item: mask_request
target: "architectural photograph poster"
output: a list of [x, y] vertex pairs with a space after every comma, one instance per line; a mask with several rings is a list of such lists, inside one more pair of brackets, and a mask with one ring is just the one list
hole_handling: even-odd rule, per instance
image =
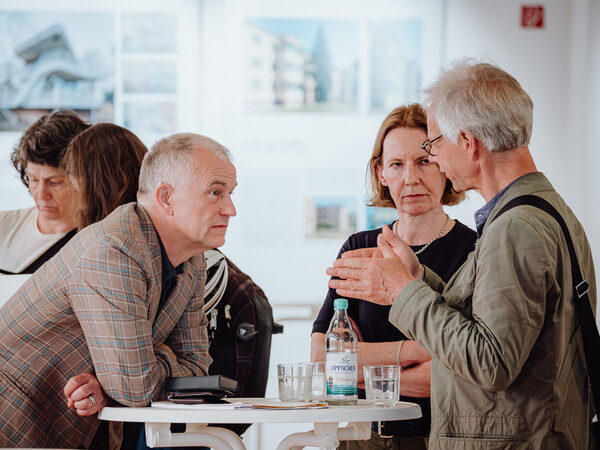
[[123, 53], [175, 53], [177, 46], [176, 36], [177, 18], [176, 14], [164, 13], [126, 13], [122, 17], [122, 49]]
[[177, 58], [178, 45], [177, 40], [177, 16], [172, 13], [129, 13], [122, 14], [121, 22], [122, 46], [121, 58], [123, 121], [125, 126], [144, 138], [151, 140], [175, 132], [178, 126], [178, 74], [179, 62]]
[[344, 238], [357, 231], [357, 198], [349, 196], [330, 196], [325, 195], [306, 198], [306, 238]]
[[396, 209], [392, 208], [387, 208], [366, 206], [366, 224], [365, 229], [370, 230], [380, 228], [384, 225], [389, 225], [393, 223], [398, 217], [398, 213]]
[[255, 18], [246, 20], [248, 66], [246, 81], [246, 105], [249, 110], [273, 110], [319, 112], [343, 112], [356, 110], [358, 86], [358, 22], [350, 20], [312, 19], [289, 19]]
[[422, 23], [420, 19], [391, 19], [387, 20], [372, 20], [368, 21], [369, 38], [370, 110], [389, 112], [397, 106], [421, 101], [422, 92], [422, 57], [423, 53], [422, 34]]
[[176, 93], [176, 64], [172, 61], [161, 61], [147, 60], [141, 61], [135, 60], [123, 62], [122, 66], [123, 72], [123, 89], [124, 93], [131, 93], [168, 94]]
[[97, 12], [54, 12], [0, 11], [0, 28], [2, 32], [0, 39], [0, 130], [17, 130], [26, 128], [42, 115], [56, 109], [72, 109], [93, 122], [109, 122], [113, 120], [113, 113], [115, 52], [114, 14]]
[[170, 101], [125, 101], [123, 110], [124, 114], [124, 126], [138, 134], [143, 135], [157, 135], [162, 136], [167, 135], [176, 131], [177, 123], [177, 103]]

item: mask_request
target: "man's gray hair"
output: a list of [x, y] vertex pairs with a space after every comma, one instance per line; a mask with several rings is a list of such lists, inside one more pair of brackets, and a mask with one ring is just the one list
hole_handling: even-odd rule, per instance
[[174, 188], [185, 186], [190, 180], [193, 175], [194, 165], [192, 156], [195, 149], [199, 147], [211, 150], [218, 156], [227, 161], [231, 162], [231, 153], [227, 148], [210, 138], [195, 133], [180, 133], [169, 136], [158, 141], [144, 157], [140, 173], [137, 197], [139, 202], [143, 203], [143, 200], [153, 196], [155, 191], [161, 183], [166, 183]]
[[533, 102], [515, 78], [498, 67], [487, 63], [478, 63], [467, 60], [456, 61], [448, 70], [443, 71], [438, 80], [426, 91], [428, 105], [433, 107], [430, 112], [436, 120], [443, 136], [456, 144], [460, 130], [469, 131], [473, 136], [481, 141], [489, 151], [500, 152], [529, 145], [532, 130], [533, 114]]

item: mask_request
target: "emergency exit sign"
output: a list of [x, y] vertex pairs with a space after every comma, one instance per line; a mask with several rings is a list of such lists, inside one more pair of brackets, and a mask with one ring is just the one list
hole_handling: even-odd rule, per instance
[[544, 28], [544, 6], [540, 5], [522, 5], [521, 10], [521, 24], [522, 28], [533, 29], [540, 28]]

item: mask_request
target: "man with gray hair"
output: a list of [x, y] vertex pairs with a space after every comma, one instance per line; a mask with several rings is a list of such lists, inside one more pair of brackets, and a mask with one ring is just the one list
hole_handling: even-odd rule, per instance
[[[49, 262], [36, 272], [2, 308], [0, 316], [0, 447], [34, 447], [103, 448], [107, 446], [105, 429], [98, 432], [100, 422], [95, 413], [109, 402], [130, 406], [146, 406], [163, 396], [166, 377], [206, 375], [211, 361], [208, 350], [207, 322], [203, 309], [203, 292], [206, 275], [203, 251], [224, 245], [229, 219], [237, 213], [230, 196], [236, 185], [236, 171], [225, 148], [211, 139], [193, 134], [179, 134], [160, 140], [146, 156], [142, 164], [138, 201], [121, 206], [103, 220], [82, 230]], [[117, 444], [122, 431], [115, 426], [110, 447]]]
[[581, 224], [546, 178], [536, 167], [528, 147], [532, 128], [533, 102], [517, 81], [506, 72], [490, 64], [459, 62], [443, 74], [428, 91], [428, 140], [421, 146], [458, 190], [475, 189], [488, 203], [474, 215], [479, 237], [475, 251], [446, 285], [428, 268], [421, 266], [409, 247], [386, 227], [378, 239], [378, 248], [345, 253], [326, 273], [342, 279], [329, 281], [338, 294], [392, 306], [388, 320], [432, 355], [431, 384], [432, 424], [429, 443], [432, 449], [494, 448], [583, 449], [594, 444], [589, 430], [593, 409], [582, 344], [569, 252], [564, 233], [556, 218], [530, 203], [504, 208], [511, 200], [528, 196], [548, 202], [565, 220], [584, 279], [589, 282], [589, 299], [595, 311], [596, 297], [595, 271], [590, 247]]

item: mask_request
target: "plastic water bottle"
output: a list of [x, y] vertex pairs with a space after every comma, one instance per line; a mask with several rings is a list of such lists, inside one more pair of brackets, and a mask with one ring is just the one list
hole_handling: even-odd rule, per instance
[[347, 313], [348, 303], [347, 299], [334, 299], [334, 314], [325, 337], [325, 374], [326, 394], [325, 398], [327, 403], [341, 405], [356, 404], [358, 397], [357, 383], [358, 353], [358, 339]]

